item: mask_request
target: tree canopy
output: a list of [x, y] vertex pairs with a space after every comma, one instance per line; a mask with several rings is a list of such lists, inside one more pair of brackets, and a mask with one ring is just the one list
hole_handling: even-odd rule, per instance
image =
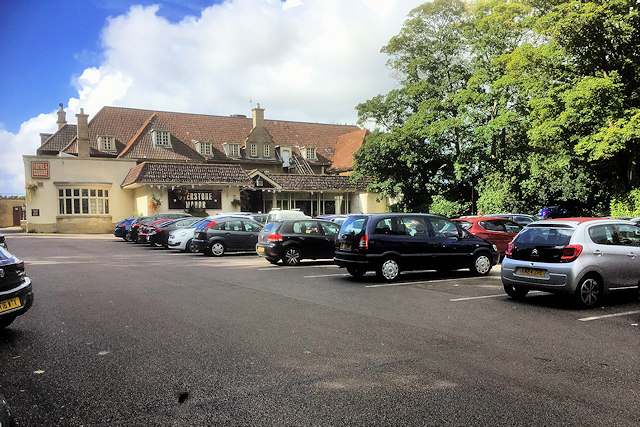
[[493, 0], [466, 2], [459, 0], [433, 0], [411, 11], [402, 29], [381, 51], [389, 56], [387, 64], [398, 81], [398, 88], [357, 105], [359, 124], [375, 128], [354, 158], [355, 177], [365, 175], [375, 178], [370, 189], [398, 199], [397, 210], [429, 211], [452, 215], [482, 212], [534, 212], [543, 205], [562, 204], [585, 215], [605, 212], [614, 198], [622, 199], [639, 184], [637, 165], [640, 140], [640, 21], [636, 0], [588, 1], [537, 0]]

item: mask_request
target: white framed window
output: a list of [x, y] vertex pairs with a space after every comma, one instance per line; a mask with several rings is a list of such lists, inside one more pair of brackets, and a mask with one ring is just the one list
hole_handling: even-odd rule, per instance
[[202, 155], [205, 156], [212, 156], [213, 154], [212, 143], [209, 141], [199, 141], [195, 143], [197, 151]]
[[240, 145], [238, 144], [233, 144], [233, 143], [228, 145], [229, 153], [228, 155], [231, 157], [240, 157]]
[[115, 141], [115, 137], [111, 136], [100, 136], [99, 139], [99, 150], [106, 151], [114, 151], [116, 150]]
[[257, 152], [257, 144], [250, 144], [250, 156], [253, 157], [257, 157], [258, 153]]
[[263, 157], [268, 158], [270, 157], [270, 146], [268, 144], [264, 144], [263, 151]]
[[154, 147], [171, 147], [170, 135], [170, 131], [154, 130], [152, 133], [152, 138]]
[[316, 154], [316, 148], [314, 147], [302, 147], [301, 150], [302, 153], [306, 160], [315, 160], [317, 159]]
[[109, 189], [90, 187], [58, 187], [59, 215], [106, 215], [110, 213], [109, 208]]

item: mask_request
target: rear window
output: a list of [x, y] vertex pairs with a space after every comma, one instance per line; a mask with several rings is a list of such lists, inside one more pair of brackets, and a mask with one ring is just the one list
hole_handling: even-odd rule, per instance
[[342, 234], [352, 234], [356, 235], [360, 233], [363, 229], [367, 218], [359, 217], [349, 216], [342, 225], [340, 232]]
[[473, 223], [469, 221], [456, 221], [464, 230], [468, 230], [472, 227]]
[[560, 246], [564, 246], [568, 245], [574, 230], [573, 228], [549, 227], [527, 227], [516, 237], [515, 242], [522, 243], [529, 243], [537, 245]]
[[270, 222], [266, 224], [267, 225], [263, 228], [263, 232], [269, 232], [277, 230], [277, 229], [281, 223], [277, 222]]

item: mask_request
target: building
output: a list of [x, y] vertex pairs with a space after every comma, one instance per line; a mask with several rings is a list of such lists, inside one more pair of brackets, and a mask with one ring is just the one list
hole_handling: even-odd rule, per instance
[[200, 215], [234, 211], [266, 212], [273, 208], [298, 208], [310, 215], [341, 213], [384, 212], [388, 202], [367, 191], [368, 180], [352, 182], [349, 177], [353, 164], [353, 154], [361, 146], [368, 131], [352, 126], [266, 120], [259, 104], [253, 110], [252, 119], [242, 115], [214, 116], [104, 106], [90, 121], [82, 109], [76, 116], [77, 125], [68, 124], [62, 103], [58, 112], [58, 130], [53, 134], [41, 134], [41, 144], [35, 156], [23, 155], [27, 193], [26, 210], [26, 228], [28, 232], [101, 233], [111, 232], [115, 223], [126, 217], [164, 212], [188, 212]]

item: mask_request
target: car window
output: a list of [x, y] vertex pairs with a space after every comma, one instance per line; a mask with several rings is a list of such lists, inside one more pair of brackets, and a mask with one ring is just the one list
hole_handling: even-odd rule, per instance
[[395, 229], [394, 225], [394, 221], [393, 218], [383, 218], [377, 222], [374, 230], [374, 234], [396, 234], [394, 230]]
[[262, 231], [267, 232], [269, 232], [276, 229], [281, 224], [278, 222], [270, 222], [265, 225], [265, 226], [262, 230]]
[[329, 224], [321, 223], [323, 231], [325, 235], [333, 236], [337, 235], [340, 230], [340, 226], [334, 223]]
[[617, 232], [614, 236], [614, 242], [621, 245], [626, 246], [640, 246], [640, 228], [634, 225], [629, 225], [623, 224], [621, 225], [617, 225]]
[[346, 219], [341, 228], [341, 232], [344, 234], [349, 234], [351, 233], [355, 235], [359, 234], [362, 230], [364, 226], [365, 222], [365, 218], [359, 217], [350, 217]]
[[468, 230], [473, 226], [473, 223], [469, 221], [457, 221], [463, 229]]
[[517, 236], [517, 242], [530, 243], [538, 245], [563, 246], [568, 245], [574, 230], [573, 228], [547, 227], [533, 227], [529, 226], [522, 231], [522, 233]]
[[224, 228], [222, 228], [226, 231], [243, 231], [244, 229], [242, 223], [242, 221], [238, 220], [229, 220], [231, 221], [226, 221], [224, 224]]
[[614, 245], [614, 231], [611, 225], [597, 225], [589, 228], [589, 234], [590, 238], [593, 242], [597, 244], [610, 245]]
[[293, 224], [293, 229], [294, 233], [299, 234], [319, 234], [319, 226], [317, 221], [298, 221]]
[[483, 228], [488, 231], [501, 232], [506, 232], [506, 229], [503, 221], [501, 220], [486, 220], [479, 223], [482, 227]]
[[503, 225], [506, 231], [506, 232], [511, 233], [517, 234], [521, 231], [523, 227], [519, 224], [515, 222], [506, 220], [503, 220]]
[[249, 232], [258, 232], [261, 230], [261, 226], [259, 224], [251, 222], [244, 221], [243, 223], [244, 225], [244, 229]]
[[429, 236], [429, 231], [428, 226], [424, 217], [419, 217], [407, 216], [401, 218], [400, 224], [400, 228], [403, 228], [406, 235], [419, 237], [420, 236]]
[[435, 237], [443, 237], [447, 238], [454, 237], [460, 237], [460, 234], [454, 222], [443, 218], [430, 218], [431, 224], [435, 233]]

